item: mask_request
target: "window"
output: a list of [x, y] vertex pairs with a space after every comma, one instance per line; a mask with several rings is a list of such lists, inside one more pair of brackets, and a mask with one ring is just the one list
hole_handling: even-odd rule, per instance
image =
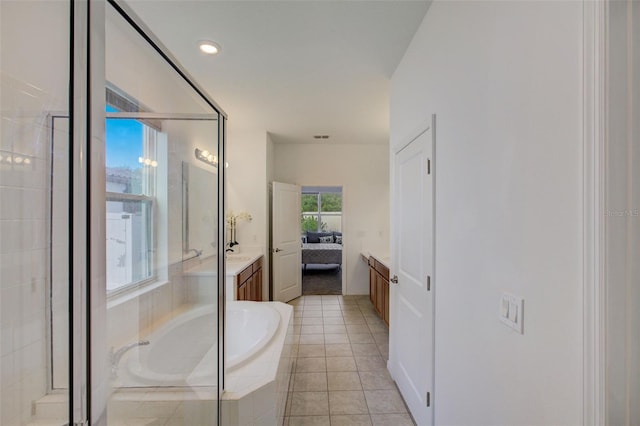
[[301, 229], [303, 233], [309, 231], [336, 232], [341, 232], [342, 218], [342, 197], [341, 188], [328, 187], [316, 188], [302, 188], [301, 202], [302, 208]]
[[[156, 205], [156, 178], [157, 158], [156, 145], [158, 130], [145, 122], [133, 119], [107, 118], [106, 125], [106, 267], [107, 289], [109, 294], [151, 281], [156, 279], [155, 264], [155, 230], [154, 221]], [[115, 106], [110, 101], [106, 112], [123, 112]], [[116, 95], [108, 92], [108, 100]]]

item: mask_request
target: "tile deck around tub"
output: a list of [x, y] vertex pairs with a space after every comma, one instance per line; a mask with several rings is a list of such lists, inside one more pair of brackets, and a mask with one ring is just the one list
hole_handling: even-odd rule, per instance
[[413, 426], [413, 421], [399, 392], [386, 367], [388, 356], [388, 333], [386, 325], [377, 315], [367, 296], [318, 296], [301, 296], [289, 302], [294, 308], [294, 343], [298, 344], [294, 351], [295, 360], [285, 415], [284, 426], [312, 425], [317, 426], [357, 426], [361, 425], [376, 426], [380, 425]]

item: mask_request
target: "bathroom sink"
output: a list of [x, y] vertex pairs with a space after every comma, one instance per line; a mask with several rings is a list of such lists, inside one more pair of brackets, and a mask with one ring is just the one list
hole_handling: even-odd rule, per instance
[[235, 254], [228, 254], [226, 257], [226, 261], [229, 262], [245, 262], [251, 260], [250, 256]]

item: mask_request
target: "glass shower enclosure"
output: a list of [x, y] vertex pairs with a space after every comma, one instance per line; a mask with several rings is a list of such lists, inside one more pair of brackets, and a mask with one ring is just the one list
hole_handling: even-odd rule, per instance
[[[0, 425], [28, 425], [45, 407], [37, 402], [55, 402], [55, 416], [69, 416], [69, 388], [54, 391], [51, 387], [50, 349], [52, 341], [48, 327], [53, 309], [60, 313], [56, 320], [69, 331], [69, 299], [51, 292], [52, 280], [69, 281], [68, 260], [69, 238], [52, 240], [47, 230], [51, 225], [63, 228], [69, 228], [67, 207], [51, 209], [50, 190], [53, 184], [57, 189], [67, 192], [69, 169], [65, 159], [58, 162], [63, 168], [52, 183], [50, 165], [53, 157], [69, 158], [70, 58], [69, 36], [71, 19], [69, 2], [38, 2], [2, 1], [0, 5], [0, 372]], [[67, 332], [60, 342], [59, 353], [65, 355], [58, 366], [61, 372], [69, 371], [70, 356]], [[64, 141], [53, 152], [50, 141], [54, 138]], [[52, 273], [52, 265], [58, 266]]]
[[[224, 165], [225, 115], [122, 2], [78, 1], [0, 1], [2, 70], [0, 162], [1, 362], [0, 424], [100, 424], [219, 425], [219, 404], [224, 378], [224, 249], [224, 203]], [[211, 272], [195, 281], [188, 272], [194, 268]], [[43, 52], [31, 50], [37, 44]]]

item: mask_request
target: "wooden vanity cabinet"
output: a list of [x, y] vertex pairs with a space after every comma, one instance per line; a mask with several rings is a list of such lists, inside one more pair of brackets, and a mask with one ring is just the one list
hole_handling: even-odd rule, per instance
[[389, 269], [384, 265], [373, 257], [369, 257], [369, 277], [370, 299], [378, 315], [389, 325]]
[[374, 307], [376, 306], [376, 278], [375, 261], [373, 257], [368, 257], [369, 271], [369, 288], [370, 300]]
[[250, 300], [259, 301], [263, 301], [262, 290], [263, 285], [262, 262], [262, 258], [253, 263], [253, 274], [251, 278], [252, 281], [251, 286], [251, 296]]
[[248, 266], [236, 276], [237, 300], [262, 301], [262, 287], [263, 283], [262, 274], [262, 267], [263, 257], [259, 257], [255, 262]]

